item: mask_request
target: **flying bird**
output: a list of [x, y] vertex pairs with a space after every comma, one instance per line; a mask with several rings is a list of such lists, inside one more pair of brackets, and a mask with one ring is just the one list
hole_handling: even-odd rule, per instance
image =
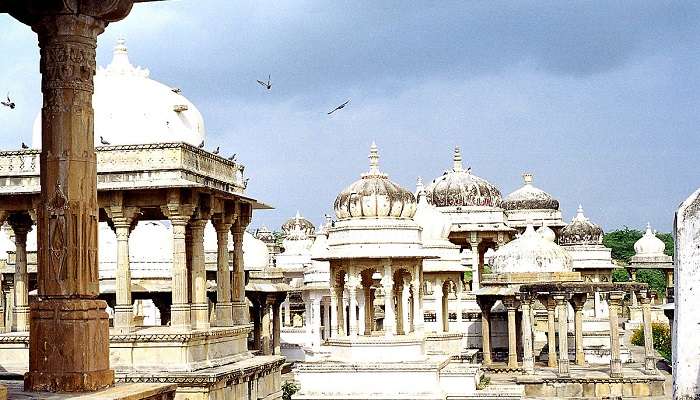
[[220, 150], [220, 148], [218, 145], [217, 148], [211, 153], [216, 154], [218, 155]]
[[329, 115], [335, 112], [342, 109], [349, 103], [350, 99], [348, 99], [348, 100], [335, 108], [327, 113]]
[[233, 161], [235, 161], [236, 157], [236, 153], [235, 152], [232, 156], [228, 157], [228, 160]]
[[27, 145], [23, 142], [21, 144], [21, 148], [24, 149], [29, 149], [29, 146]]
[[111, 145], [109, 144], [111, 143], [106, 140], [101, 136], [100, 137], [100, 143], [103, 145]]
[[205, 144], [205, 142], [203, 139], [202, 142], [197, 146], [200, 148], [204, 148]]
[[1, 101], [0, 104], [3, 104], [1, 105], [11, 108], [9, 109], [14, 109], [16, 105], [15, 104], [10, 98], [8, 92], [7, 97], [7, 101]]
[[177, 87], [174, 87], [170, 90], [173, 90], [171, 91], [177, 94], [180, 94], [181, 93], [181, 89]]
[[257, 82], [268, 90], [271, 90], [272, 85], [271, 84], [270, 75], [268, 75], [268, 79], [267, 82], [261, 81], [262, 80], [257, 80]]

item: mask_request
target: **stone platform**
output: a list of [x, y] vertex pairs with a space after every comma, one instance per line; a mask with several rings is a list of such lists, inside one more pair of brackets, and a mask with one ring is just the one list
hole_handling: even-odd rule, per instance
[[114, 386], [97, 392], [82, 394], [35, 392], [23, 392], [23, 381], [18, 380], [16, 381], [0, 381], [0, 387], [5, 386], [8, 390], [8, 398], [15, 400], [62, 400], [66, 399], [87, 400], [173, 400], [175, 397], [176, 385], [168, 384], [123, 384]]

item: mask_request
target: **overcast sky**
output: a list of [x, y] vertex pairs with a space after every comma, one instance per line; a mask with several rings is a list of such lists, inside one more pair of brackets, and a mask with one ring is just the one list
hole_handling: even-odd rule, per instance
[[[499, 187], [504, 196], [521, 186], [521, 172], [534, 172], [536, 185], [557, 197], [567, 222], [581, 202], [588, 217], [608, 230], [626, 225], [641, 229], [648, 221], [661, 231], [670, 231], [676, 206], [700, 185], [700, 7], [698, 2], [664, 1], [603, 2], [445, 1], [425, 3], [397, 1], [290, 1], [178, 0], [136, 5], [127, 20], [110, 25], [99, 40], [98, 65], [108, 64], [116, 38], [126, 37], [132, 63], [150, 68], [152, 78], [180, 89], [204, 114], [208, 147], [221, 146], [223, 155], [238, 153], [250, 178], [249, 193], [277, 209], [256, 213], [252, 225], [276, 228], [297, 210], [317, 224], [324, 213], [330, 213], [336, 194], [366, 171], [368, 147], [374, 139], [381, 150], [381, 169], [397, 182], [413, 190], [418, 175], [429, 181], [451, 167], [453, 146], [461, 145], [466, 166]], [[32, 122], [41, 105], [36, 38], [28, 27], [0, 14], [0, 94], [10, 91], [18, 107], [14, 110], [0, 109], [0, 149], [17, 149], [21, 140], [30, 143]], [[256, 84], [271, 73], [274, 88], [268, 92]], [[349, 107], [328, 117], [326, 112], [350, 97]]]

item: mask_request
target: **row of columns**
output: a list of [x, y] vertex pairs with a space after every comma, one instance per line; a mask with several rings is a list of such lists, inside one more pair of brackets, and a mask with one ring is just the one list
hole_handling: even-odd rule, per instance
[[[534, 322], [533, 314], [534, 302], [537, 297], [547, 310], [548, 366], [557, 369], [558, 377], [570, 377], [570, 365], [568, 347], [568, 312], [570, 303], [574, 311], [575, 364], [579, 366], [585, 365], [585, 356], [583, 348], [583, 308], [587, 298], [587, 293], [569, 293], [563, 292], [536, 294], [520, 292], [517, 297], [508, 297], [501, 299], [508, 313], [508, 368], [518, 368], [516, 313], [519, 306], [521, 310], [521, 340], [523, 352], [522, 368], [526, 374], [534, 374], [535, 359], [534, 350]], [[623, 377], [621, 356], [618, 314], [621, 310], [625, 292], [619, 291], [607, 292], [610, 321], [610, 349], [611, 353], [610, 376], [616, 378]], [[642, 306], [645, 344], [645, 372], [652, 373], [656, 371], [651, 328], [651, 306], [652, 295], [642, 290], [638, 295]], [[491, 309], [495, 303], [496, 298], [477, 298], [482, 314], [483, 361], [486, 365], [493, 364], [490, 336], [490, 319]]]
[[438, 277], [435, 280], [433, 288], [433, 294], [435, 309], [437, 331], [449, 332], [449, 282], [453, 282], [455, 287], [456, 303], [456, 312], [457, 318], [456, 320], [458, 324], [462, 322], [462, 305], [461, 300], [462, 290], [461, 281], [454, 282], [455, 281], [443, 279]]

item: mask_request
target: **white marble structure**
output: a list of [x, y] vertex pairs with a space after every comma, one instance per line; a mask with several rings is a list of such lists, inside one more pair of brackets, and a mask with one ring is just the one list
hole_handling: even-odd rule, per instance
[[700, 327], [700, 313], [698, 313], [698, 294], [700, 290], [700, 188], [680, 205], [676, 213], [674, 225], [675, 233], [675, 282], [675, 311], [673, 327], [673, 399], [678, 400], [692, 400], [700, 398], [700, 342], [698, 338], [698, 327]]
[[526, 226], [528, 220], [532, 221], [537, 224], [553, 228], [557, 230], [565, 225], [559, 207], [559, 201], [555, 199], [552, 195], [538, 188], [533, 185], [534, 176], [530, 173], [523, 173], [524, 185], [508, 195], [503, 199], [502, 206], [509, 226], [517, 229], [522, 232]]

